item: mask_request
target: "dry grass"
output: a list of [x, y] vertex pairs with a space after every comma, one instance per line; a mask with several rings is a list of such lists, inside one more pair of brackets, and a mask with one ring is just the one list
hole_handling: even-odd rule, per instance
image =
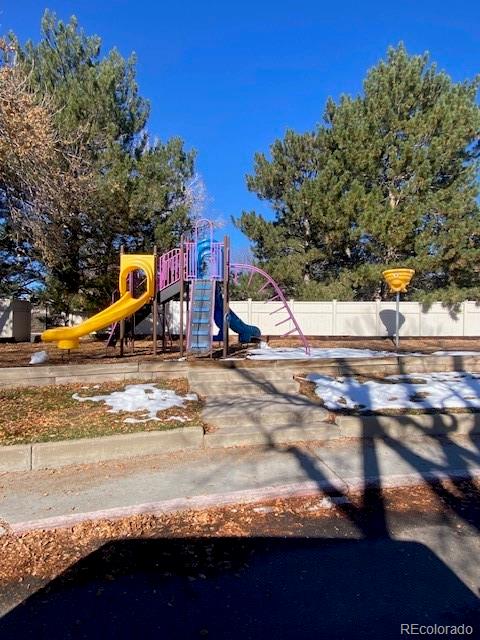
[[[0, 402], [2, 409], [0, 416], [0, 445], [8, 445], [110, 435], [145, 431], [174, 429], [183, 426], [203, 425], [200, 418], [201, 401], [189, 401], [182, 407], [175, 407], [162, 411], [159, 415], [163, 421], [152, 421], [137, 423], [124, 423], [125, 417], [137, 415], [132, 412], [108, 413], [109, 406], [102, 402], [80, 402], [72, 398], [73, 392], [83, 396], [101, 395], [124, 389], [127, 384], [134, 384], [134, 381], [105, 383], [101, 385], [72, 384], [59, 386], [31, 387], [21, 387], [13, 389], [0, 389]], [[156, 380], [155, 384], [160, 388], [173, 389], [179, 396], [188, 393], [188, 383], [184, 378], [166, 381]], [[189, 419], [185, 423], [167, 419], [179, 415]]]

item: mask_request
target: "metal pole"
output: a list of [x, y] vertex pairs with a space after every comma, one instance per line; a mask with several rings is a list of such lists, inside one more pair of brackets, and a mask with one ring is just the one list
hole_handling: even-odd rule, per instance
[[396, 348], [398, 351], [399, 343], [399, 310], [400, 296], [400, 292], [396, 292], [396, 302], [395, 331], [395, 342]]
[[158, 302], [157, 298], [158, 288], [158, 265], [157, 246], [154, 244], [154, 294], [152, 308], [152, 331], [153, 351], [153, 355], [156, 356], [157, 354], [157, 333], [158, 311]]
[[228, 357], [229, 339], [229, 264], [229, 236], [224, 236], [223, 267], [223, 356], [224, 358]]
[[184, 352], [184, 291], [185, 293], [184, 284], [185, 269], [184, 260], [184, 241], [182, 236], [180, 244], [180, 297], [179, 320], [179, 338], [180, 358], [183, 358]]
[[[188, 336], [190, 317], [190, 288], [192, 285], [191, 281], [188, 281], [186, 292], [186, 319], [185, 323], [186, 327], [186, 332]], [[188, 350], [189, 345], [188, 344], [188, 339], [187, 342], [187, 346], [186, 348], [188, 352]]]
[[166, 350], [166, 304], [164, 301], [162, 304], [162, 350], [164, 354]]
[[133, 326], [131, 341], [132, 339], [131, 352], [134, 353], [135, 351], [135, 342], [136, 322], [136, 317], [134, 313], [132, 316], [132, 328]]
[[[120, 357], [123, 357], [124, 353], [125, 330], [125, 321], [123, 318], [120, 322], [119, 337], [119, 353]], [[120, 248], [120, 255], [124, 255], [124, 245], [122, 244]]]

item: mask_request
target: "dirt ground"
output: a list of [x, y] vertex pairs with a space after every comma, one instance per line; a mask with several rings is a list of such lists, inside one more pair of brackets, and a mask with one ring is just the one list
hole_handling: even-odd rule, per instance
[[[119, 348], [106, 348], [106, 343], [88, 339], [81, 342], [81, 349], [69, 352], [60, 351], [54, 344], [33, 343], [0, 343], [0, 368], [27, 366], [33, 353], [43, 350], [47, 351], [50, 364], [87, 364], [98, 361], [105, 363], [116, 362], [120, 359]], [[434, 337], [432, 338], [405, 338], [401, 340], [400, 351], [420, 351], [429, 353], [439, 350], [480, 350], [480, 337], [469, 338], [447, 337]], [[342, 347], [357, 348], [367, 348], [375, 350], [396, 351], [391, 338], [309, 337], [310, 346], [330, 348]], [[174, 360], [179, 357], [179, 347], [177, 340], [168, 345], [166, 353], [161, 354], [161, 341], [158, 345], [158, 355], [153, 357], [153, 345], [151, 340], [146, 339], [127, 345], [123, 356], [125, 360], [141, 361], [155, 359]], [[272, 337], [266, 340], [271, 347], [282, 347], [299, 346], [299, 339]], [[232, 355], [244, 358], [246, 351], [232, 336], [231, 345]], [[221, 357], [220, 348], [214, 356]]]

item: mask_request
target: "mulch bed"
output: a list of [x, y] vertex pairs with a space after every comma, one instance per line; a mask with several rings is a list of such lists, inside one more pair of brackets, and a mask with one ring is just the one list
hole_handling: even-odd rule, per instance
[[[54, 344], [33, 343], [0, 343], [0, 368], [11, 367], [28, 366], [31, 354], [43, 350], [48, 352], [48, 365], [73, 364], [112, 363], [120, 361], [119, 348], [106, 348], [105, 342], [86, 339], [81, 342], [80, 349], [67, 352], [59, 350]], [[480, 338], [406, 338], [402, 339], [400, 351], [419, 351], [430, 353], [439, 350], [480, 350]], [[311, 347], [335, 348], [339, 347], [358, 348], [366, 348], [375, 350], [396, 351], [391, 338], [311, 337], [309, 341]], [[179, 341], [173, 341], [165, 354], [161, 354], [161, 342], [158, 343], [158, 355], [154, 358], [152, 340], [136, 340], [134, 345], [128, 345], [124, 351], [123, 362], [150, 361], [156, 359], [171, 361], [177, 360], [179, 356]], [[297, 338], [270, 337], [267, 344], [272, 347], [294, 347], [300, 344]], [[246, 354], [247, 349], [238, 344], [235, 335], [231, 335], [231, 355], [242, 357]], [[221, 356], [221, 348], [215, 354], [216, 358]]]

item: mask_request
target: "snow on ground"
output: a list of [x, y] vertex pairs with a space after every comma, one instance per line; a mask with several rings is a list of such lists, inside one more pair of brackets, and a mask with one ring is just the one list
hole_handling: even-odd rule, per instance
[[48, 357], [48, 353], [45, 351], [40, 351], [33, 353], [30, 359], [29, 364], [34, 365], [39, 364], [43, 364], [47, 362], [49, 358]]
[[384, 351], [376, 351], [368, 349], [340, 348], [311, 348], [308, 356], [303, 347], [284, 347], [272, 348], [262, 344], [261, 347], [248, 350], [247, 358], [252, 359], [264, 360], [279, 359], [303, 359], [307, 358], [311, 359], [334, 358], [358, 358], [379, 357], [394, 356], [395, 353]]
[[391, 375], [380, 381], [371, 381], [362, 382], [351, 377], [333, 377], [317, 374], [309, 374], [307, 378], [316, 384], [316, 394], [323, 400], [326, 407], [331, 410], [354, 409], [374, 411], [384, 409], [432, 409], [471, 408], [480, 409], [480, 374], [457, 372], [444, 372], [444, 373]]
[[[366, 349], [350, 348], [316, 348], [312, 347], [308, 356], [303, 347], [270, 348], [266, 343], [262, 343], [259, 348], [250, 349], [246, 357], [249, 359], [261, 360], [294, 359], [323, 359], [334, 358], [338, 359], [355, 358], [368, 358], [391, 357], [397, 356], [396, 352]], [[480, 355], [480, 351], [439, 351], [429, 355], [441, 356], [439, 355]], [[399, 353], [398, 356], [418, 356], [426, 354], [418, 352], [412, 352], [408, 353]]]
[[135, 412], [144, 411], [145, 413], [139, 417], [129, 417], [125, 418], [124, 422], [131, 423], [142, 423], [151, 420], [161, 421], [164, 419], [157, 417], [157, 412], [177, 406], [179, 407], [184, 405], [186, 401], [196, 401], [198, 398], [196, 394], [188, 394], [184, 396], [178, 396], [174, 391], [167, 389], [161, 389], [152, 383], [146, 384], [135, 384], [127, 385], [123, 391], [115, 391], [109, 394], [87, 397], [80, 396], [76, 393], [71, 396], [74, 400], [82, 401], [104, 402], [111, 407], [108, 412]]

